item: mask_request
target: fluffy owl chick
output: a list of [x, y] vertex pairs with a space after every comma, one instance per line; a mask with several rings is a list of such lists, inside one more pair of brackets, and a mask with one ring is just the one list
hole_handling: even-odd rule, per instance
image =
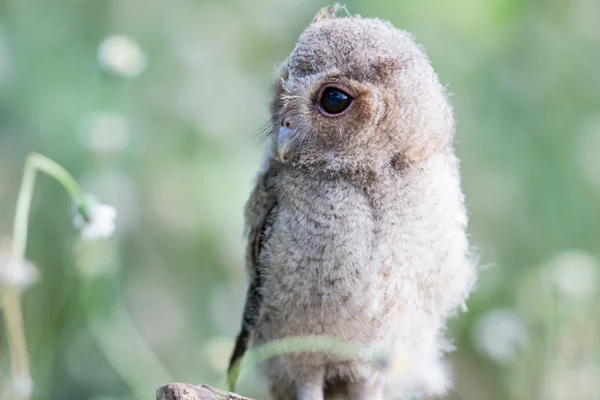
[[459, 178], [458, 162], [453, 153], [454, 120], [448, 99], [422, 48], [415, 44], [410, 35], [381, 20], [356, 17], [334, 18], [321, 15], [303, 32], [296, 46], [277, 73], [272, 108], [273, 131], [261, 170], [245, 212], [250, 235], [247, 255], [250, 281], [242, 327], [232, 359], [233, 365], [248, 347], [291, 336], [327, 336], [358, 343], [367, 348], [381, 350], [391, 360], [406, 360], [405, 367], [392, 380], [382, 366], [371, 359], [320, 353], [295, 353], [271, 358], [261, 365], [275, 399], [325, 399], [332, 393], [350, 399], [383, 399], [387, 388], [393, 387], [393, 397], [416, 393], [435, 395], [444, 393], [449, 385], [441, 359], [444, 345], [442, 334], [446, 319], [463, 304], [475, 280], [466, 231], [467, 219]]

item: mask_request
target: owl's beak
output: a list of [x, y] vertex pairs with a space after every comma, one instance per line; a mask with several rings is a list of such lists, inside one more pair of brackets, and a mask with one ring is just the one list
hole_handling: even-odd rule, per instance
[[290, 150], [291, 146], [293, 140], [292, 137], [294, 130], [284, 125], [279, 127], [277, 134], [277, 155], [280, 161], [284, 163], [286, 153]]

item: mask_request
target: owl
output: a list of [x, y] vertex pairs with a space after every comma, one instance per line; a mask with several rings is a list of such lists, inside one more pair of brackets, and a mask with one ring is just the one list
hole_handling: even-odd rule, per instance
[[245, 211], [248, 232], [247, 263], [250, 280], [241, 328], [231, 360], [232, 367], [249, 348], [283, 338], [324, 336], [378, 350], [389, 360], [404, 360], [399, 372], [369, 357], [312, 352], [295, 352], [270, 358], [260, 365], [274, 399], [322, 400], [336, 396], [356, 400], [398, 398], [407, 395], [441, 395], [449, 389], [450, 381], [442, 356], [447, 348], [443, 335], [447, 319], [462, 307], [476, 279], [467, 232], [467, 216], [460, 184], [459, 163], [453, 152], [454, 120], [448, 97], [422, 48], [415, 43], [411, 35], [382, 20], [351, 16], [336, 18], [334, 10], [322, 9], [301, 35], [294, 49], [276, 72], [271, 110], [271, 128], [264, 159]]

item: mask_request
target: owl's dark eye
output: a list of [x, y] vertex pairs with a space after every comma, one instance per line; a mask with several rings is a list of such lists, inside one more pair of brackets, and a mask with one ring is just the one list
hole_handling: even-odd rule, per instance
[[331, 116], [340, 114], [346, 110], [351, 104], [353, 100], [352, 96], [337, 87], [326, 87], [322, 89], [317, 101], [323, 113]]

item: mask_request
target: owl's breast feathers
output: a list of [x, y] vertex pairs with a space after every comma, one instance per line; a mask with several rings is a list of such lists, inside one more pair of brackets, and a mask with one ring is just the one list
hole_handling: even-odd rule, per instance
[[246, 218], [249, 226], [248, 263], [251, 277], [242, 328], [232, 359], [232, 365], [244, 354], [251, 333], [257, 342], [298, 335], [324, 335], [368, 343], [379, 340], [391, 341], [420, 315], [431, 315], [432, 321], [445, 317], [464, 301], [474, 281], [474, 271], [469, 262], [469, 245], [466, 233], [466, 213], [459, 182], [457, 161], [452, 154], [441, 154], [416, 167], [399, 172], [390, 170], [386, 177], [367, 189], [343, 178], [334, 179], [274, 163], [259, 178], [246, 210]]

